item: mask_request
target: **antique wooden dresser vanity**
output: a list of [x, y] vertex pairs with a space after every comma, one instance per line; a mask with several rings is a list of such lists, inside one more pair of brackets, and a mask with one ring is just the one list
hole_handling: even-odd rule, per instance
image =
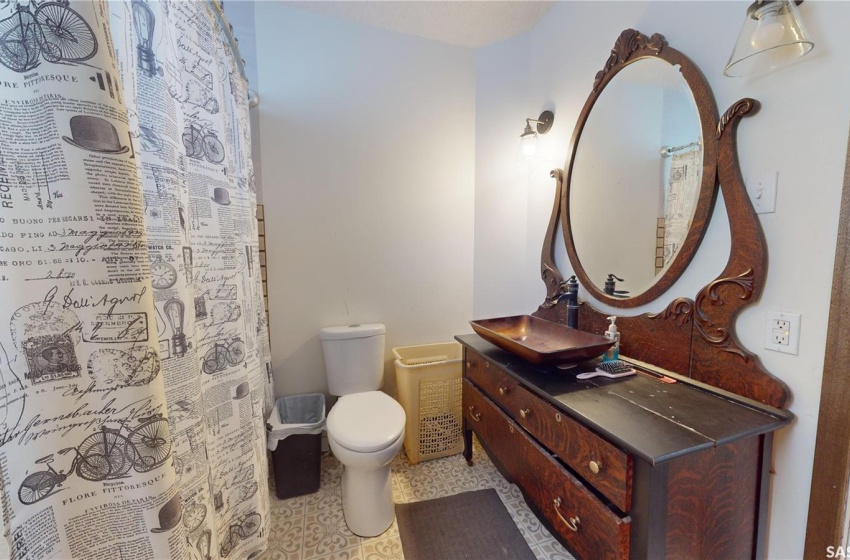
[[[547, 288], [546, 300], [533, 315], [566, 325], [563, 278], [554, 263], [553, 246], [560, 222], [572, 266], [588, 296], [613, 307], [632, 307], [657, 300], [687, 268], [702, 239], [718, 190], [722, 189], [731, 235], [728, 263], [722, 273], [698, 292], [694, 299], [676, 298], [660, 313], [620, 317], [621, 357], [634, 363], [639, 374], [628, 378], [577, 380], [574, 374], [595, 368], [587, 362], [565, 371], [553, 366], [535, 366], [471, 334], [455, 337], [464, 347], [463, 409], [465, 456], [471, 465], [473, 431], [506, 478], [519, 486], [538, 517], [578, 559], [724, 559], [763, 558], [774, 431], [788, 424], [793, 416], [783, 408], [789, 395], [785, 385], [762, 368], [757, 357], [740, 346], [734, 334], [734, 318], [741, 309], [759, 298], [766, 276], [766, 249], [760, 226], [740, 178], [734, 136], [740, 118], [759, 109], [754, 99], [739, 100], [720, 119], [708, 85], [694, 64], [657, 34], [649, 37], [632, 30], [623, 31], [602, 71], [598, 73], [572, 139], [566, 170], [551, 173], [557, 182], [556, 196], [542, 257], [542, 276]], [[633, 297], [618, 297], [599, 289], [600, 278], [586, 269], [587, 249], [577, 248], [572, 209], [576, 155], [590, 112], [611, 80], [631, 64], [656, 59], [679, 71], [690, 88], [699, 119], [701, 170], [687, 231], [678, 243], [676, 255], [667, 261], [651, 284]], [[602, 334], [607, 316], [584, 301], [579, 308], [579, 329]]]

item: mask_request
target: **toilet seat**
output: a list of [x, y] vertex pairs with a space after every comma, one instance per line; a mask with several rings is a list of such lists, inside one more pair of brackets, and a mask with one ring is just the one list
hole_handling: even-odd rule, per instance
[[406, 417], [404, 410], [398, 402], [381, 391], [370, 391], [342, 396], [332, 408], [327, 418], [327, 433], [340, 445], [352, 451], [366, 453], [379, 451], [388, 447], [397, 441], [404, 431]]

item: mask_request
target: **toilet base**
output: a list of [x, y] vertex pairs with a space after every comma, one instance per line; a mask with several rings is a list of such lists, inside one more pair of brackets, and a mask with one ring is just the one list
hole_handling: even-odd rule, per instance
[[342, 477], [342, 495], [344, 517], [347, 525], [354, 534], [363, 537], [373, 537], [384, 533], [391, 525], [395, 516], [390, 472], [391, 466], [388, 464], [382, 467], [369, 469], [358, 469], [345, 466]]

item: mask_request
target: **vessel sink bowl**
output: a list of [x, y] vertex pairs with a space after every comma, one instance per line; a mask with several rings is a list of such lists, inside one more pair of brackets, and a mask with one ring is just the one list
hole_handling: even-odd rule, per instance
[[473, 330], [485, 340], [535, 365], [553, 365], [586, 360], [600, 356], [614, 343], [603, 336], [583, 331], [542, 319], [527, 315], [470, 321]]

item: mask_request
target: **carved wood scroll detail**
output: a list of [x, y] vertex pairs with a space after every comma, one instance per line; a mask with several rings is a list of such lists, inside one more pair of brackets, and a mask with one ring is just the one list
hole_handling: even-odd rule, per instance
[[562, 296], [561, 287], [563, 284], [563, 278], [558, 270], [544, 263], [541, 267], [541, 276], [547, 288], [547, 297], [540, 307], [544, 309], [550, 309], [556, 305]]
[[614, 67], [627, 61], [635, 51], [645, 49], [652, 50], [655, 54], [659, 54], [667, 43], [663, 35], [656, 33], [649, 37], [634, 29], [626, 29], [619, 36], [603, 69], [596, 74], [593, 85], [592, 91], [595, 92], [607, 73]]
[[694, 308], [694, 301], [689, 298], [680, 297], [675, 299], [660, 313], [647, 315], [649, 319], [674, 320], [680, 327], [691, 322], [693, 318]]
[[753, 110], [758, 108], [758, 102], [751, 98], [744, 98], [732, 105], [722, 116], [717, 126], [716, 135], [716, 139], [720, 139], [730, 121], [735, 118], [739, 118], [745, 116]]
[[555, 169], [550, 172], [550, 176], [556, 179], [555, 199], [541, 255], [541, 275], [547, 290], [546, 298], [540, 308], [544, 310], [553, 308], [558, 302], [563, 294], [564, 280], [556, 265], [554, 255], [554, 243], [556, 230], [559, 220], [563, 183], [563, 170]]
[[748, 300], [752, 297], [754, 288], [754, 276], [752, 268], [739, 275], [729, 278], [719, 278], [704, 287], [697, 296], [695, 304], [696, 312], [696, 318], [695, 322], [697, 331], [705, 341], [723, 351], [740, 356], [745, 362], [749, 362], [749, 355], [734, 341], [728, 328], [715, 325], [711, 318], [710, 312], [706, 310], [705, 305], [722, 306], [724, 303], [718, 292], [718, 287], [728, 284], [739, 288], [741, 293], [739, 299]]

